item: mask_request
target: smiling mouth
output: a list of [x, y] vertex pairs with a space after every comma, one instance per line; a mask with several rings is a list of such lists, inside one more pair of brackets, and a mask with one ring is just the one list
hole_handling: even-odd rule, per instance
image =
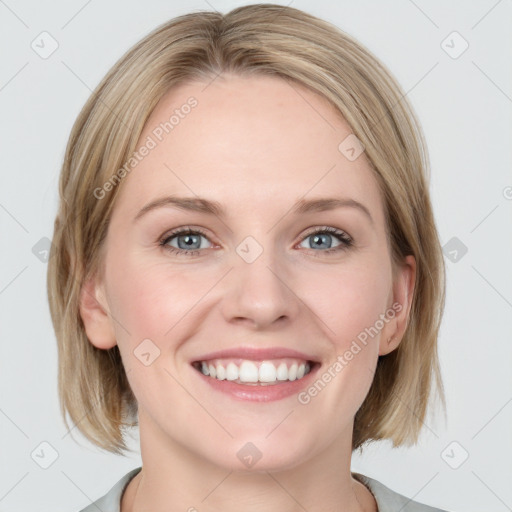
[[214, 359], [206, 361], [197, 361], [191, 364], [194, 368], [205, 376], [221, 381], [230, 381], [239, 384], [257, 386], [277, 385], [301, 379], [311, 372], [311, 369], [319, 363], [293, 358], [285, 358], [259, 361], [243, 359], [233, 359]]

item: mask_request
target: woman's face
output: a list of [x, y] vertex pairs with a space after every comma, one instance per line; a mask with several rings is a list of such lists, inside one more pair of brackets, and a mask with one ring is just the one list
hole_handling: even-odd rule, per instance
[[[189, 454], [223, 467], [243, 469], [255, 463], [258, 470], [292, 467], [335, 446], [350, 446], [354, 416], [369, 390], [379, 355], [395, 349], [403, 332], [412, 289], [413, 265], [404, 265], [393, 282], [391, 262], [386, 239], [383, 202], [365, 154], [361, 153], [348, 125], [323, 98], [302, 87], [277, 78], [224, 76], [207, 83], [190, 83], [173, 89], [155, 108], [137, 145], [140, 160], [123, 179], [123, 188], [114, 209], [105, 243], [104, 280], [93, 290], [108, 314], [91, 324], [88, 313], [82, 310], [90, 342], [103, 349], [118, 344], [131, 387], [138, 401], [142, 443], [158, 442], [163, 450], [181, 448]], [[319, 202], [331, 198], [343, 203]]]

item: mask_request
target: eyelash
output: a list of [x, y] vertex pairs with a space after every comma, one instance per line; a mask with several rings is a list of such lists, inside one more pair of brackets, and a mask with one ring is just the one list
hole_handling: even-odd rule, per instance
[[[200, 249], [188, 250], [180, 249], [167, 245], [169, 241], [176, 237], [184, 235], [200, 235], [208, 239], [208, 237], [205, 232], [197, 228], [187, 228], [183, 229], [178, 229], [170, 233], [168, 233], [159, 241], [159, 245], [172, 254], [181, 255], [186, 255], [191, 257], [196, 255], [205, 249]], [[353, 246], [353, 239], [341, 230], [334, 228], [325, 226], [320, 228], [316, 228], [305, 234], [301, 241], [301, 242], [314, 234], [327, 233], [333, 235], [342, 243], [336, 247], [324, 250], [317, 251], [310, 249], [313, 253], [330, 254], [346, 250]]]

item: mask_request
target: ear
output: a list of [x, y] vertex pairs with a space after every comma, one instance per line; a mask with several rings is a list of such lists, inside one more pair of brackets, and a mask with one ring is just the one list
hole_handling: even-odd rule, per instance
[[117, 344], [115, 333], [107, 305], [103, 288], [97, 281], [95, 276], [85, 281], [81, 289], [79, 311], [85, 327], [86, 334], [90, 342], [96, 347], [102, 349], [109, 349]]
[[415, 287], [416, 269], [416, 261], [413, 255], [407, 255], [402, 264], [396, 268], [395, 273], [393, 287], [393, 299], [386, 314], [389, 318], [395, 312], [382, 331], [379, 346], [379, 355], [385, 355], [396, 349], [400, 343], [407, 327]]

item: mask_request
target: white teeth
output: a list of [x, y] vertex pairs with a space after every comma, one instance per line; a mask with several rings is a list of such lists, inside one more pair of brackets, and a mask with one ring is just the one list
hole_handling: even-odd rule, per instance
[[310, 367], [309, 363], [288, 361], [289, 368], [285, 362], [275, 363], [268, 361], [264, 361], [260, 362], [248, 360], [244, 360], [238, 365], [233, 362], [226, 362], [222, 364], [220, 361], [213, 361], [209, 363], [202, 361], [199, 368], [204, 375], [221, 380], [236, 381], [240, 383], [254, 384], [259, 382], [265, 384], [277, 384], [284, 381], [294, 381], [302, 378], [310, 372]]
[[217, 373], [216, 378], [219, 380], [225, 380], [226, 378], [226, 369], [220, 364], [216, 366], [216, 371]]
[[288, 380], [288, 369], [285, 363], [281, 363], [277, 369], [277, 380], [282, 381]]
[[227, 366], [226, 371], [226, 379], [230, 381], [237, 380], [239, 377], [239, 370], [237, 366], [233, 363], [229, 363]]
[[258, 382], [258, 368], [253, 362], [249, 361], [243, 361], [239, 369], [239, 380], [242, 382], [250, 382], [254, 383]]
[[264, 362], [260, 365], [259, 372], [259, 382], [275, 382], [277, 375], [277, 371], [275, 367], [272, 363], [268, 362]]

